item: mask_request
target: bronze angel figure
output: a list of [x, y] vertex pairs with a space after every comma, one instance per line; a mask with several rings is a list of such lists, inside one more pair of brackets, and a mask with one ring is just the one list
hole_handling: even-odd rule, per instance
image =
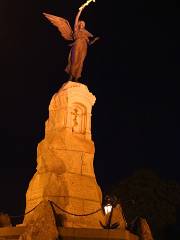
[[82, 11], [88, 4], [88, 3], [93, 0], [88, 0], [87, 2], [80, 7], [75, 19], [74, 27], [74, 31], [72, 29], [68, 21], [69, 20], [64, 19], [64, 18], [45, 13], [43, 13], [48, 20], [55, 26], [56, 26], [65, 40], [70, 40], [74, 42], [70, 45], [72, 47], [71, 48], [68, 59], [68, 63], [65, 69], [65, 70], [69, 75], [69, 81], [74, 81], [78, 82], [78, 80], [81, 76], [84, 61], [87, 54], [87, 47], [92, 44], [97, 40], [100, 38], [96, 37], [95, 37], [89, 32], [85, 29], [85, 22], [80, 20], [79, 19], [80, 16]]

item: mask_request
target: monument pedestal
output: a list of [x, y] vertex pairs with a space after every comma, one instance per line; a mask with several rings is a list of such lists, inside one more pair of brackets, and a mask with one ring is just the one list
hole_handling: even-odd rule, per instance
[[[26, 196], [26, 212], [30, 211], [42, 201], [49, 200], [53, 202], [65, 211], [64, 212], [55, 207], [56, 212], [60, 217], [62, 226], [66, 227], [81, 228], [101, 228], [99, 221], [104, 222], [104, 216], [101, 210], [94, 214], [88, 214], [94, 212], [101, 208], [102, 198], [101, 191], [96, 181], [93, 165], [94, 153], [95, 149], [94, 144], [91, 138], [91, 113], [92, 107], [95, 102], [95, 97], [91, 94], [86, 86], [82, 84], [69, 81], [63, 85], [59, 92], [54, 95], [49, 106], [49, 118], [46, 122], [45, 127], [45, 138], [38, 144], [37, 159], [37, 171], [33, 177], [29, 185]], [[25, 216], [24, 223], [28, 223], [29, 220], [34, 213], [33, 212]], [[76, 215], [87, 215], [85, 216], [74, 216]], [[67, 215], [67, 212], [72, 213]]]

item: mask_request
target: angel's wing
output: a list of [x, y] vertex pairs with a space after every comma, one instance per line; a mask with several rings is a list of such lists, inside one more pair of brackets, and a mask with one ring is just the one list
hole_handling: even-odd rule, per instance
[[67, 40], [73, 40], [73, 32], [71, 27], [69, 23], [66, 19], [60, 17], [45, 13], [43, 13], [46, 18], [55, 26], [57, 27], [63, 37]]

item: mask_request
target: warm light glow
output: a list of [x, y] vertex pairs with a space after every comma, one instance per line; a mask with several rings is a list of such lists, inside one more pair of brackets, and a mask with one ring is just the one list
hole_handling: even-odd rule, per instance
[[104, 209], [106, 214], [110, 213], [112, 209], [112, 205], [108, 204], [104, 207]]

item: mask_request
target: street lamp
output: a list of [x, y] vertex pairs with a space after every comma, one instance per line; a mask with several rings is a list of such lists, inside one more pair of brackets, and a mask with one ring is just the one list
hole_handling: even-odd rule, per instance
[[106, 196], [105, 198], [105, 202], [106, 206], [105, 204], [104, 209], [106, 215], [110, 213], [111, 213], [111, 212], [113, 208], [112, 204], [112, 200], [110, 196]]
[[101, 226], [105, 229], [114, 229], [118, 227], [119, 225], [120, 224], [116, 222], [116, 223], [111, 224], [111, 222], [113, 214], [113, 209], [116, 205], [116, 199], [114, 199], [108, 195], [105, 197], [105, 201], [104, 210], [106, 220], [105, 225], [101, 223], [101, 220], [100, 222]]
[[106, 215], [112, 211], [112, 205], [110, 204], [108, 204], [104, 206], [104, 210]]

